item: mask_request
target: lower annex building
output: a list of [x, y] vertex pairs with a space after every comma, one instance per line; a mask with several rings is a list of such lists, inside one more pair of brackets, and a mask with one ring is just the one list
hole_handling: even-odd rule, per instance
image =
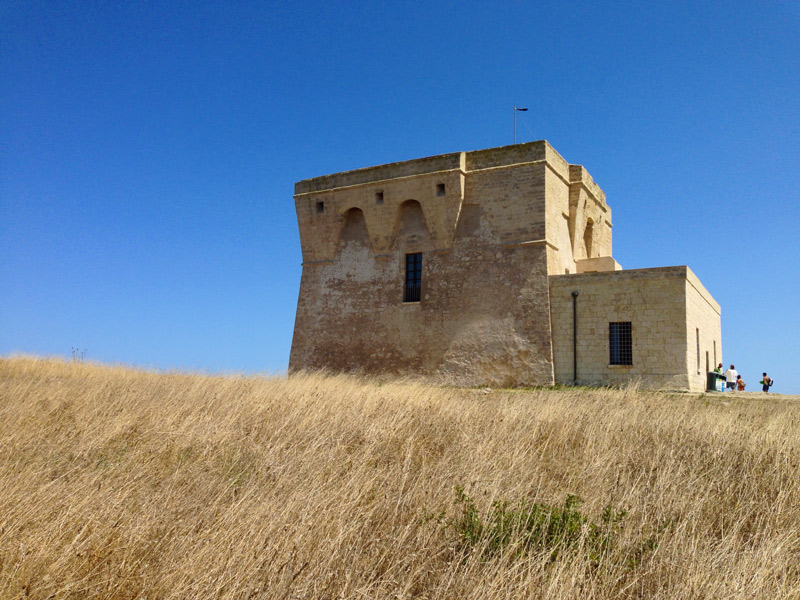
[[640, 378], [643, 387], [695, 391], [705, 389], [706, 373], [722, 359], [720, 307], [687, 266], [623, 270], [612, 256], [612, 220], [604, 193], [582, 166], [567, 163], [545, 140], [498, 148], [441, 155], [300, 180], [294, 188], [303, 259], [303, 267], [289, 368], [435, 376], [457, 384], [502, 386], [566, 384], [616, 385]]

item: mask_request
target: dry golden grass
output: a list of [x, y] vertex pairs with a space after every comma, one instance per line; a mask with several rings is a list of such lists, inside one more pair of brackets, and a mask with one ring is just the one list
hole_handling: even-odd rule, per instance
[[[412, 382], [377, 383], [346, 376], [297, 375], [288, 378], [230, 377], [148, 373], [130, 369], [25, 358], [0, 359], [0, 597], [5, 598], [677, 598], [800, 598], [800, 404], [796, 398], [757, 395], [705, 396], [649, 394], [634, 390], [553, 390], [492, 392], [432, 387]], [[583, 498], [582, 513], [596, 523], [606, 505], [628, 509], [616, 542], [598, 560], [575, 548], [555, 555], [547, 547], [524, 552], [514, 543], [495, 555], [482, 554], [482, 541], [466, 547], [451, 524], [461, 509], [454, 503], [456, 486], [463, 486], [483, 514], [495, 499], [563, 505], [567, 492]], [[658, 545], [637, 554], [647, 538]]]

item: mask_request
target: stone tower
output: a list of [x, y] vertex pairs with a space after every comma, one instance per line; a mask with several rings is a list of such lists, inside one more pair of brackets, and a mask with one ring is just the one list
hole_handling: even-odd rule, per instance
[[[294, 187], [303, 258], [303, 268], [289, 370], [322, 368], [373, 373], [437, 375], [463, 385], [545, 385], [555, 383], [569, 353], [570, 365], [578, 346], [563, 340], [552, 330], [551, 282], [577, 281], [576, 274], [612, 274], [609, 293], [616, 293], [613, 273], [625, 273], [612, 257], [611, 212], [603, 193], [583, 167], [568, 164], [546, 141], [418, 159], [303, 180]], [[674, 387], [695, 387], [686, 378], [675, 380], [687, 370], [685, 359], [681, 368], [671, 367], [664, 380]], [[615, 373], [592, 375], [592, 382], [614, 381]], [[638, 279], [654, 279], [646, 274]]]

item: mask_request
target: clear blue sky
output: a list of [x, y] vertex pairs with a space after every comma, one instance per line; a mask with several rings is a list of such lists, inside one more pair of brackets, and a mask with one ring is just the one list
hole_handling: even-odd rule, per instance
[[287, 367], [299, 283], [301, 256], [292, 196], [294, 181], [329, 173], [443, 153], [512, 144], [514, 104], [530, 108], [518, 120], [518, 142], [547, 139], [568, 161], [584, 165], [605, 191], [614, 215], [614, 257], [626, 268], [688, 264], [723, 307], [723, 362], [734, 363], [754, 390], [763, 369], [776, 378], [776, 392], [800, 393], [800, 10], [798, 1], [657, 3], [319, 2], [10, 2], [0, 5], [0, 354], [70, 355], [72, 346], [88, 350], [87, 359], [157, 368], [199, 369], [212, 372], [280, 372]]

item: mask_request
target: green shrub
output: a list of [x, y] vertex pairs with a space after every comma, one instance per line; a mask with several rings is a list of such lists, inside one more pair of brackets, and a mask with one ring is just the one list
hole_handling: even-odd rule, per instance
[[599, 524], [592, 522], [580, 512], [581, 499], [574, 495], [567, 495], [563, 506], [552, 506], [547, 504], [522, 500], [513, 505], [506, 501], [495, 501], [486, 515], [482, 515], [477, 509], [473, 498], [467, 495], [461, 487], [457, 487], [455, 501], [458, 511], [455, 517], [445, 522], [446, 526], [458, 535], [460, 549], [469, 552], [480, 547], [484, 558], [488, 558], [510, 547], [517, 553], [523, 555], [540, 552], [549, 552], [551, 560], [555, 560], [561, 553], [582, 551], [593, 563], [599, 561], [600, 557], [614, 549], [621, 522], [626, 515], [626, 511], [608, 506], [604, 510]]

